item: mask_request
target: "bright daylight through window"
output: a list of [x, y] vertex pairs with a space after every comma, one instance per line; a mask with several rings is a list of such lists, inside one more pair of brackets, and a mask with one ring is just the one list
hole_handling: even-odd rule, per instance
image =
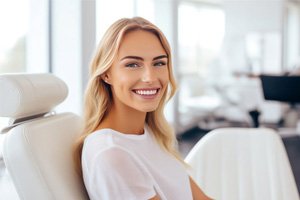
[[[28, 28], [29, 8], [29, 4], [28, 0], [10, 0], [8, 1], [0, 1], [0, 25], [1, 29], [0, 46], [0, 74], [7, 73], [26, 72], [26, 36]], [[7, 125], [8, 119], [0, 117], [0, 129]]]

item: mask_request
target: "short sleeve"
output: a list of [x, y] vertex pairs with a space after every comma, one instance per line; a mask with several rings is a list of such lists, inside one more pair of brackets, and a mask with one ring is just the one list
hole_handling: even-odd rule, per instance
[[89, 185], [88, 192], [91, 200], [124, 200], [122, 199], [131, 200], [144, 200], [154, 197], [156, 193], [154, 189], [154, 185], [152, 180], [148, 174], [142, 168], [137, 161], [133, 158], [131, 154], [122, 149], [117, 147], [113, 147], [103, 151], [97, 155], [96, 155], [91, 164], [92, 164], [91, 170], [89, 175]]

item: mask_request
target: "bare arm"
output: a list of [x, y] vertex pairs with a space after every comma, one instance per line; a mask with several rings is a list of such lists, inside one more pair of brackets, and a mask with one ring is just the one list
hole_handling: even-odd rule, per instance
[[148, 200], [160, 200], [160, 198], [156, 195], [150, 199]]
[[[204, 193], [194, 181], [190, 176], [189, 178], [192, 192], [193, 200], [213, 200], [213, 199], [205, 195]], [[155, 196], [148, 200], [160, 200], [159, 196], [157, 195]]]
[[191, 177], [189, 177], [190, 181], [191, 188], [193, 197], [194, 200], [213, 200], [213, 199], [205, 195], [204, 193], [194, 181]]

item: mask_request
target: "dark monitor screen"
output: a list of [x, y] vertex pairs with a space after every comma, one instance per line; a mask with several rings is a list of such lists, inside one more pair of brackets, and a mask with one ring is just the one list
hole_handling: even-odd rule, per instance
[[260, 78], [261, 80], [264, 97], [267, 100], [272, 100], [285, 102], [294, 103], [300, 103], [300, 76], [281, 76], [261, 75]]

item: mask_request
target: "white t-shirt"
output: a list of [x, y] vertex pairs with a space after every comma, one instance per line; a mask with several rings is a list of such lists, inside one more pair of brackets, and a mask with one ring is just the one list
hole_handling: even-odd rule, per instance
[[90, 135], [85, 139], [82, 154], [82, 166], [84, 182], [91, 200], [145, 200], [149, 199], [157, 194], [162, 200], [192, 200], [192, 194], [190, 186], [189, 177], [184, 166], [174, 157], [161, 148], [157, 143], [148, 126], [146, 127], [143, 135], [124, 134], [111, 129], [104, 129], [96, 131]]

